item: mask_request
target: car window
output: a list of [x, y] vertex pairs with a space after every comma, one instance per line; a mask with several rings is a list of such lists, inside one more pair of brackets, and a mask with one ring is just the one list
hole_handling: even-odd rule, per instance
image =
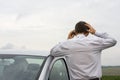
[[54, 64], [52, 68], [49, 76], [49, 80], [69, 80], [68, 72], [64, 61], [63, 59], [59, 59], [61, 60], [57, 60]]
[[45, 57], [41, 56], [27, 56], [11, 55], [1, 55], [0, 58], [0, 80], [36, 80], [37, 75], [39, 72], [41, 68], [41, 66], [43, 62], [45, 59]]

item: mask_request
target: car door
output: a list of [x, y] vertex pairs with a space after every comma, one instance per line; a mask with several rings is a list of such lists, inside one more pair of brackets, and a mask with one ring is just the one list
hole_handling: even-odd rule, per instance
[[53, 63], [51, 68], [50, 71], [48, 80], [70, 80], [67, 66], [65, 61], [64, 58], [61, 58], [56, 60], [55, 59], [54, 63]]

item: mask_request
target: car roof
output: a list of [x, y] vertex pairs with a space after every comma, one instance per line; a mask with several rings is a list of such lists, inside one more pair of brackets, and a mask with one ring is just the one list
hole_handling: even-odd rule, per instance
[[17, 50], [9, 49], [5, 49], [7, 50], [0, 50], [0, 56], [2, 53], [2, 55], [6, 54], [4, 55], [29, 55], [42, 56], [48, 56], [50, 54], [49, 51], [45, 51], [35, 50], [25, 50], [21, 49]]

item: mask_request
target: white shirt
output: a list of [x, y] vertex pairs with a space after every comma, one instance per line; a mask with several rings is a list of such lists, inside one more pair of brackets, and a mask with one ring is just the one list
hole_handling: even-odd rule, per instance
[[102, 76], [101, 67], [101, 51], [104, 49], [114, 46], [116, 44], [116, 40], [110, 37], [109, 36], [108, 34], [104, 33], [97, 33], [96, 31], [95, 35], [88, 35], [87, 37], [82, 34], [80, 34], [76, 36], [72, 39], [67, 40], [58, 44], [54, 47], [53, 48], [51, 51], [51, 55], [56, 56], [65, 56], [66, 58], [67, 63], [69, 67], [71, 80], [86, 80], [96, 78], [100, 78]]

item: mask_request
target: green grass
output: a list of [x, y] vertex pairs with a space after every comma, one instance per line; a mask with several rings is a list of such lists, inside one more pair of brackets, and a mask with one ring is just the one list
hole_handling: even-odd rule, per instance
[[102, 80], [120, 80], [120, 76], [104, 76], [103, 75]]
[[120, 67], [105, 67], [103, 68], [102, 69], [103, 75], [105, 75], [108, 76], [106, 75], [113, 76], [120, 76]]
[[109, 66], [107, 67], [102, 67], [102, 69], [103, 75], [102, 80], [120, 80], [120, 66]]

